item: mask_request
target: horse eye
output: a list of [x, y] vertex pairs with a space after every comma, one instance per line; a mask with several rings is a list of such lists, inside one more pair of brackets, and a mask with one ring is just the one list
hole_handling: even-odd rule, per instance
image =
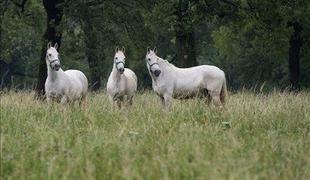
[[49, 57], [51, 57], [51, 54], [48, 54]]
[[148, 57], [148, 61], [151, 61], [150, 57], [149, 59]]
[[116, 60], [119, 58], [115, 57]]

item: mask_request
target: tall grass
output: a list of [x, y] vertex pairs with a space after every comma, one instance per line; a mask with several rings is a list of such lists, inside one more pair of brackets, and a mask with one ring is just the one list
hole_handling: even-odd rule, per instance
[[268, 94], [255, 94], [247, 92], [241, 92], [231, 95], [225, 109], [220, 110], [197, 99], [182, 101], [174, 100], [172, 110], [168, 113], [162, 109], [159, 99], [151, 92], [140, 93], [135, 97], [133, 106], [120, 109], [113, 109], [104, 93], [90, 94], [86, 108], [81, 110], [78, 106], [64, 106], [57, 104], [50, 105], [44, 102], [34, 100], [34, 92], [10, 92], [1, 95], [1, 179], [308, 179], [310, 175], [310, 93], [304, 92], [297, 94], [285, 94], [276, 92]]

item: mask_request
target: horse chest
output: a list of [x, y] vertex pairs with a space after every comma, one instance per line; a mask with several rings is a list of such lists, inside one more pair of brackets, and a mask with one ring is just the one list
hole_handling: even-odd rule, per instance
[[115, 94], [122, 95], [126, 93], [125, 90], [126, 92], [126, 83], [124, 79], [118, 79], [120, 80], [116, 80], [110, 88], [109, 86], [109, 91], [113, 94]]
[[167, 84], [163, 83], [153, 82], [153, 89], [155, 92], [156, 93], [161, 96], [165, 94], [166, 93], [171, 93], [167, 91], [170, 91], [170, 89], [172, 90], [172, 88], [169, 88], [167, 87], [171, 87]]

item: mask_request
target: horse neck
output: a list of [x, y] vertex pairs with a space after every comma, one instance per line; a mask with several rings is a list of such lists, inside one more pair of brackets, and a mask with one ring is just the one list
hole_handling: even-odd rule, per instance
[[47, 65], [47, 70], [48, 68], [47, 73], [48, 71], [47, 75], [47, 79], [48, 78], [52, 81], [57, 81], [60, 77], [61, 76], [64, 74], [63, 70], [61, 68], [57, 71], [53, 71], [49, 65]]
[[165, 62], [167, 61], [161, 58], [159, 58], [159, 65], [162, 70], [167, 73], [171, 72], [171, 69], [172, 71], [175, 67], [176, 69], [176, 67], [168, 62]]
[[113, 63], [112, 74], [113, 78], [117, 80], [120, 80], [121, 76], [121, 75], [118, 71], [116, 67], [115, 63]]

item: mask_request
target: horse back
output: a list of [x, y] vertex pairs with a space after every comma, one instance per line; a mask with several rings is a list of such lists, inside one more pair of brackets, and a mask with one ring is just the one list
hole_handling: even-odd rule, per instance
[[173, 77], [167, 77], [168, 79], [171, 78], [173, 79], [173, 89], [175, 96], [182, 96], [191, 97], [192, 95], [196, 96], [196, 94], [202, 90], [209, 89], [207, 90], [216, 91], [220, 91], [221, 86], [222, 88], [223, 81], [225, 81], [225, 76], [223, 71], [217, 67], [216, 66], [206, 65], [200, 65], [202, 66], [197, 66], [189, 68], [177, 68], [173, 71], [171, 75]]
[[129, 68], [125, 68], [124, 74], [126, 75], [124, 76], [130, 77], [134, 79], [136, 80], [134, 81], [137, 81], [137, 77], [135, 73], [130, 69]]
[[64, 72], [66, 73], [64, 74], [67, 74], [71, 81], [75, 83], [72, 84], [75, 86], [79, 84], [81, 87], [83, 92], [86, 93], [88, 88], [88, 81], [85, 75], [81, 71], [77, 70], [68, 70]]

